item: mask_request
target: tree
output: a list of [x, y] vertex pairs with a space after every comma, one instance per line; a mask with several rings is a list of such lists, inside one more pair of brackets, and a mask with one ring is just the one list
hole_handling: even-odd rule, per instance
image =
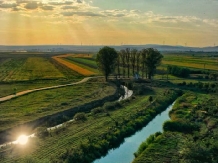
[[117, 72], [120, 79], [120, 67], [121, 61], [121, 57], [120, 53], [118, 53], [117, 62]]
[[132, 73], [134, 76], [136, 64], [136, 61], [137, 57], [136, 59], [137, 55], [137, 50], [136, 49], [132, 49], [130, 52], [130, 60], [132, 68]]
[[119, 54], [121, 59], [121, 65], [123, 69], [123, 78], [125, 75], [125, 64], [126, 66], [125, 57], [125, 51], [123, 50], [121, 50]]
[[129, 79], [130, 69], [130, 49], [128, 48], [126, 48], [125, 52], [125, 56], [127, 67], [127, 73]]
[[151, 48], [148, 48], [147, 51], [146, 56], [143, 61], [147, 69], [148, 74], [148, 78], [151, 79], [152, 75], [153, 76], [157, 66], [159, 66], [163, 57], [162, 53], [161, 55], [160, 52], [155, 49]]
[[146, 78], [147, 76], [147, 70], [145, 65], [145, 61], [147, 53], [147, 49], [143, 49], [140, 51], [141, 57], [141, 66], [142, 78], [144, 78], [144, 73], [146, 70]]
[[100, 50], [97, 55], [96, 59], [97, 65], [100, 71], [104, 74], [106, 81], [107, 81], [109, 74], [110, 74], [114, 71], [116, 63], [118, 56], [118, 55], [114, 48], [108, 47], [106, 46], [101, 49]]

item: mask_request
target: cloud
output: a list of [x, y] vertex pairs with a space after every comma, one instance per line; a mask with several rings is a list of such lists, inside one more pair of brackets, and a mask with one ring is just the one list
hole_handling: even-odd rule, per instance
[[68, 1], [62, 2], [58, 2], [52, 1], [54, 2], [50, 2], [47, 4], [60, 6], [65, 5], [70, 5], [74, 3], [73, 1]]
[[64, 10], [73, 9], [78, 9], [78, 6], [64, 6], [62, 7], [60, 8]]
[[38, 6], [37, 2], [30, 2], [26, 3], [27, 4], [23, 7], [27, 9], [33, 10], [38, 8]]
[[71, 16], [75, 15], [79, 16], [92, 17], [104, 17], [104, 15], [92, 12], [77, 12], [71, 11], [73, 12], [62, 12], [61, 14], [64, 16]]
[[0, 4], [0, 8], [12, 8], [17, 6], [17, 4], [15, 3], [7, 3], [3, 2]]
[[44, 10], [53, 10], [55, 8], [53, 6], [45, 5], [46, 6], [41, 6], [41, 9]]

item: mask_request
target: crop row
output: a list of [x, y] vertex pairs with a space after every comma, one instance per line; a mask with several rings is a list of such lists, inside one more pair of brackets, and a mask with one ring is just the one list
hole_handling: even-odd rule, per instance
[[61, 58], [57, 56], [52, 58], [54, 59], [60, 63], [68, 67], [74, 71], [78, 72], [78, 73], [83, 75], [86, 76], [92, 75], [95, 74], [95, 73], [87, 69], [81, 67], [73, 63], [68, 61], [63, 58]]

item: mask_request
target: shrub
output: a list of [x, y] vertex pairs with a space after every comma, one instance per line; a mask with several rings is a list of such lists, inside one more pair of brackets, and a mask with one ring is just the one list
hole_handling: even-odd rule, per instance
[[199, 130], [199, 127], [196, 125], [185, 122], [177, 121], [166, 121], [163, 125], [164, 132], [165, 131], [180, 132], [188, 133], [192, 133], [194, 131]]
[[48, 130], [46, 129], [48, 128], [42, 127], [38, 127], [36, 130], [36, 131], [35, 135], [40, 138], [44, 138], [48, 136], [49, 134]]
[[105, 110], [113, 110], [121, 107], [121, 103], [119, 102], [106, 102], [103, 107]]
[[83, 121], [87, 120], [86, 116], [84, 112], [79, 113], [75, 114], [74, 119], [77, 121]]
[[96, 114], [105, 112], [106, 111], [102, 108], [99, 107], [94, 109], [90, 112], [95, 115]]
[[153, 101], [153, 97], [151, 96], [149, 96], [149, 99], [148, 99], [150, 103]]

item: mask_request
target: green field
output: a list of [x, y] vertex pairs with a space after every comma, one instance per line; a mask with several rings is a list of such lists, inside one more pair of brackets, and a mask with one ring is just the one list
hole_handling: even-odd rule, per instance
[[94, 60], [92, 60], [84, 58], [83, 58], [67, 57], [63, 59], [65, 59], [65, 60], [72, 63], [76, 65], [78, 65], [78, 66], [91, 71], [97, 74], [99, 74], [99, 72], [97, 68], [96, 63]]
[[[51, 135], [43, 139], [35, 138], [30, 140], [30, 143], [24, 148], [16, 147], [9, 148], [4, 151], [7, 153], [13, 148], [13, 152], [2, 160], [6, 162], [11, 162], [18, 159], [18, 163], [24, 161], [25, 156], [31, 155], [31, 158], [39, 161], [40, 162], [51, 160], [61, 161], [62, 156], [66, 149], [79, 148], [81, 145], [81, 143], [88, 143], [89, 138], [92, 138], [96, 140], [102, 139], [102, 135], [106, 133], [110, 132], [110, 128], [114, 128], [115, 124], [115, 121], [121, 126], [116, 128], [118, 129], [127, 127], [125, 123], [123, 123], [124, 120], [130, 123], [129, 125], [140, 122], [144, 118], [139, 116], [139, 112], [144, 112], [145, 116], [151, 117], [149, 116], [156, 114], [154, 109], [169, 98], [173, 94], [169, 94], [169, 97], [163, 96], [163, 93], [169, 89], [162, 87], [164, 88], [154, 87], [152, 88], [148, 87], [143, 89], [147, 91], [141, 95], [136, 95], [135, 98], [132, 98], [121, 103], [122, 107], [121, 108], [112, 110], [94, 115], [89, 113], [87, 115], [87, 120], [83, 122], [75, 122], [68, 124], [66, 128], [58, 131], [51, 132], [52, 137]], [[147, 100], [151, 94], [155, 98], [153, 100], [158, 99], [154, 106], [150, 106], [149, 108], [145, 107], [151, 103]], [[145, 84], [135, 84], [135, 89], [141, 88]], [[135, 121], [131, 122], [133, 117]], [[108, 115], [109, 112], [110, 118]]]
[[103, 83], [96, 82], [92, 83], [93, 82], [87, 82], [87, 83], [71, 86], [60, 88], [50, 90], [46, 90], [32, 93], [4, 102], [0, 103], [0, 131], [4, 130], [8, 128], [13, 127], [19, 124], [40, 118], [41, 117], [72, 108], [94, 100], [100, 99], [106, 96], [113, 94], [115, 91], [114, 87]]
[[163, 66], [166, 65], [175, 65], [184, 67], [200, 69], [207, 70], [218, 70], [218, 58], [214, 57], [203, 57], [195, 55], [196, 56], [188, 56], [184, 54], [185, 55], [179, 54], [181, 55], [165, 54], [162, 62]]
[[0, 80], [3, 81], [22, 81], [40, 79], [49, 79], [62, 78], [65, 76], [57, 69], [56, 69], [54, 65], [50, 63], [48, 59], [47, 58], [35, 57], [27, 57], [29, 58], [15, 59], [11, 58], [1, 62], [0, 67], [1, 76]]

